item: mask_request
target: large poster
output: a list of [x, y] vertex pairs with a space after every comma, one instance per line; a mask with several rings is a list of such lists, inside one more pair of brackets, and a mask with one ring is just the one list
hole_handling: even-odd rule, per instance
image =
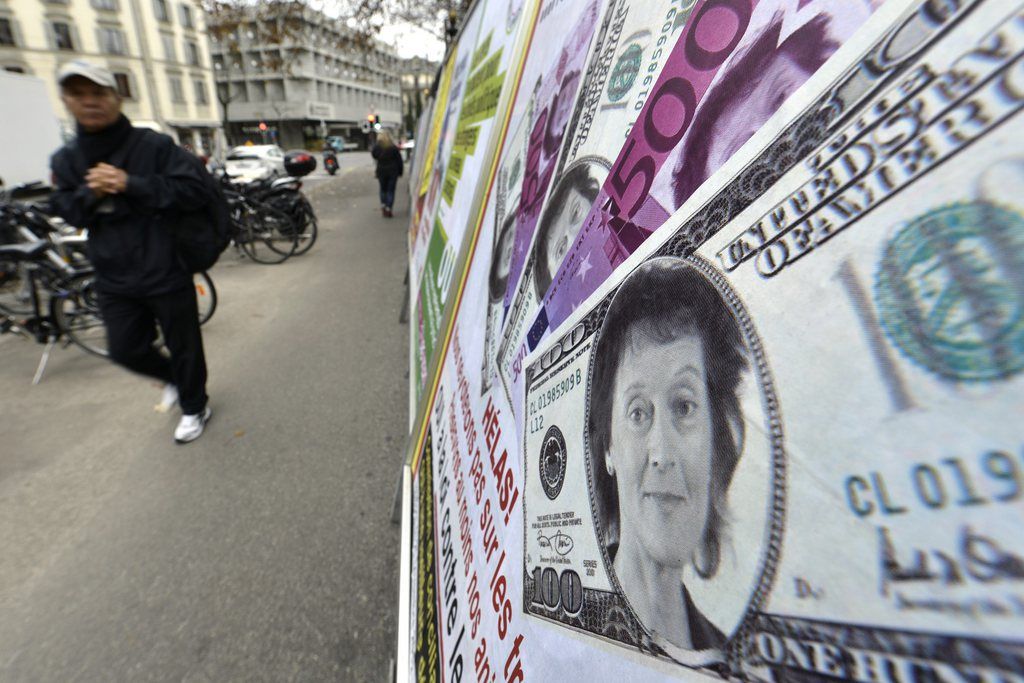
[[480, 0], [466, 21], [461, 37], [444, 66], [431, 118], [431, 128], [419, 177], [413, 180], [416, 189], [410, 238], [410, 288], [412, 299], [413, 352], [411, 374], [414, 397], [419, 396], [442, 324], [442, 316], [454, 275], [455, 259], [469, 225], [474, 226], [481, 186], [488, 186], [493, 168], [487, 153], [496, 121], [502, 123], [505, 117], [499, 106], [505, 94], [518, 85], [517, 78], [507, 79], [509, 72], [517, 75], [522, 56], [515, 47], [524, 14], [522, 4]]
[[[410, 622], [419, 626], [408, 636], [414, 675], [420, 680], [491, 680], [502, 671], [504, 680], [524, 680], [522, 658], [526, 625], [514, 615], [513, 596], [522, 595], [518, 569], [521, 498], [516, 481], [521, 470], [514, 432], [501, 433], [512, 411], [503, 395], [493, 390], [493, 359], [501, 323], [502, 303], [516, 229], [525, 212], [521, 198], [526, 194], [530, 208], [539, 203], [546, 189], [539, 185], [553, 154], [561, 148], [561, 138], [580, 79], [579, 73], [599, 18], [600, 6], [596, 0], [550, 0], [528, 8], [527, 55], [513, 97], [507, 125], [497, 147], [494, 182], [486, 188], [477, 238], [470, 253], [465, 282], [455, 295], [460, 306], [450, 335], [439, 336], [438, 353], [444, 353], [440, 376], [428, 396], [431, 408], [412, 467], [417, 476], [413, 486], [413, 528], [415, 592], [410, 599]], [[427, 546], [436, 548], [436, 560], [431, 564]], [[549, 137], [547, 152], [537, 146]], [[430, 533], [436, 540], [421, 538]]]
[[[773, 1], [711, 0], [645, 7], [647, 26], [621, 1], [553, 0], [525, 10], [530, 27], [520, 80], [496, 146], [475, 222], [463, 227], [459, 285], [436, 345], [438, 376], [422, 390], [410, 453], [410, 594], [401, 643], [411, 654], [399, 680], [486, 681], [626, 680], [859, 681], [874, 683], [1024, 681], [1024, 112], [1024, 2], [1003, 0]], [[695, 26], [700, 46], [727, 52], [696, 99], [706, 104], [736, 60], [764, 38], [768, 53], [825, 35], [813, 68], [795, 75], [767, 56], [741, 89], [746, 105], [723, 107], [698, 141], [699, 105], [677, 145], [652, 146], [636, 125], [652, 115], [661, 133], [686, 119], [647, 112], [665, 78], [685, 78], [672, 61]], [[558, 274], [596, 234], [605, 265], [582, 269], [595, 277], [529, 347], [515, 326], [526, 280], [538, 278], [537, 244], [549, 216], [569, 213], [580, 226], [545, 293], [558, 286]], [[605, 247], [614, 229], [608, 203], [642, 207], [626, 222], [648, 233], [624, 251]], [[661, 158], [623, 189], [608, 186], [641, 143]], [[587, 184], [594, 198], [558, 189], [559, 181], [603, 157], [608, 174]], [[519, 378], [502, 376], [511, 339]], [[542, 315], [553, 299], [533, 296], [526, 304]], [[716, 159], [699, 168], [692, 150], [702, 146]], [[677, 196], [676, 181], [691, 172], [697, 180]], [[598, 130], [620, 141], [602, 152]], [[545, 135], [560, 140], [557, 155], [544, 148]]]

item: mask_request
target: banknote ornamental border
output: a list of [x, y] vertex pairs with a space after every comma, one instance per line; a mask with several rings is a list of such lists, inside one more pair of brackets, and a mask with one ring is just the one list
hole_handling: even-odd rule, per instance
[[766, 550], [761, 559], [758, 583], [729, 645], [728, 665], [733, 674], [742, 677], [742, 666], [746, 654], [742, 645], [747, 641], [747, 636], [754, 628], [755, 619], [770, 593], [782, 551], [786, 508], [786, 456], [781, 411], [775, 391], [774, 382], [762, 344], [745, 307], [722, 273], [701, 257], [692, 254], [684, 258], [708, 278], [726, 299], [731, 309], [738, 319], [755, 362], [757, 374], [761, 384], [761, 394], [765, 404], [771, 441], [771, 467], [772, 485], [770, 517]]

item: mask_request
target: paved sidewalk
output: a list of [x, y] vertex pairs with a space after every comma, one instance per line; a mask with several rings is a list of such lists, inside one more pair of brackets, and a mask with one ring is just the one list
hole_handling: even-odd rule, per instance
[[41, 385], [29, 386], [42, 347], [17, 338], [0, 342], [0, 638], [0, 681], [385, 681], [394, 648], [399, 530], [389, 518], [407, 427], [407, 326], [398, 322], [403, 300], [408, 210], [404, 192], [396, 219], [381, 219], [371, 164], [355, 159], [352, 168], [318, 185], [311, 193], [321, 221], [321, 237], [310, 253], [273, 267], [244, 262], [229, 250], [212, 273], [220, 295], [218, 310], [205, 330], [214, 416], [205, 435], [192, 445], [175, 446], [171, 435], [178, 416], [153, 413], [159, 389], [73, 347], [55, 351]]

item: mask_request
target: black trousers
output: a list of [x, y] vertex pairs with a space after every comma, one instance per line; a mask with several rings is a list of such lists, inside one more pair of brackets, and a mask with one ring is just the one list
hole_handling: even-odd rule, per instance
[[378, 178], [380, 188], [379, 192], [381, 204], [390, 209], [393, 205], [395, 197], [395, 193], [398, 177], [397, 175], [381, 175]]
[[[100, 293], [99, 302], [107, 333], [108, 346], [112, 360], [132, 371], [176, 385], [179, 393], [179, 403], [184, 414], [198, 414], [204, 410], [208, 398], [205, 390], [207, 371], [198, 317], [196, 294], [193, 286], [171, 293], [152, 296], [129, 296], [120, 294]], [[169, 359], [153, 346], [156, 336], [156, 324], [159, 324], [166, 346], [170, 353]]]

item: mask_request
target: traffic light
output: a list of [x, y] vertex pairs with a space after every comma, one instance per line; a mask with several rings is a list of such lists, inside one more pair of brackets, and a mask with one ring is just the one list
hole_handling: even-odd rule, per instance
[[268, 127], [266, 123], [261, 121], [258, 126], [259, 130], [262, 132], [266, 132]]

